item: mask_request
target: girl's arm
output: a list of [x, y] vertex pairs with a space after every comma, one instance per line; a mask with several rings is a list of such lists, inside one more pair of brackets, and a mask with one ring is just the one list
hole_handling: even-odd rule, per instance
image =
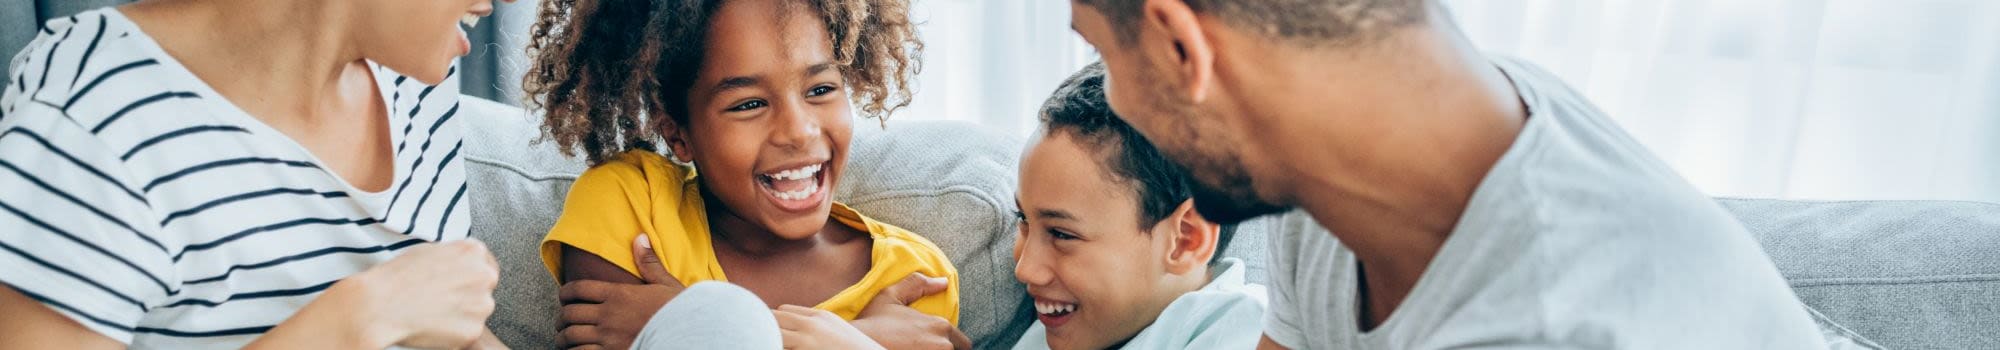
[[589, 345], [619, 349], [630, 348], [633, 341], [656, 312], [685, 288], [667, 272], [654, 253], [646, 235], [642, 234], [635, 238], [633, 250], [641, 276], [633, 276], [601, 257], [566, 245], [562, 246], [562, 274], [563, 284], [559, 296], [562, 303], [561, 316], [564, 326], [559, 338], [559, 347], [567, 348]]

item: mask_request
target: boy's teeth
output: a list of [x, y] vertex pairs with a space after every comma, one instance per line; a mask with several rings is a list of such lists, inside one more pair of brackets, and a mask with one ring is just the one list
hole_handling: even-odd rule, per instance
[[473, 14], [465, 14], [461, 16], [460, 21], [464, 26], [469, 27], [475, 27], [480, 18], [480, 16]]
[[1076, 306], [1073, 304], [1066, 304], [1036, 301], [1034, 304], [1038, 313], [1046, 315], [1073, 312]]

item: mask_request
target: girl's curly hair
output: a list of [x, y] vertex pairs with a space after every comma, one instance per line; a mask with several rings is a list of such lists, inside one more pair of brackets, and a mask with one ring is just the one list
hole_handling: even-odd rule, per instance
[[[537, 22], [532, 26], [527, 50], [533, 61], [523, 81], [528, 107], [544, 115], [543, 132], [557, 143], [566, 156], [575, 156], [579, 148], [593, 166], [631, 148], [655, 150], [653, 144], [663, 133], [688, 122], [687, 96], [703, 57], [709, 21], [724, 0], [544, 0]], [[884, 121], [893, 110], [908, 106], [911, 95], [909, 81], [920, 68], [917, 58], [923, 47], [908, 16], [909, 0], [780, 0], [802, 2], [823, 21], [834, 50], [833, 55], [862, 114]]]

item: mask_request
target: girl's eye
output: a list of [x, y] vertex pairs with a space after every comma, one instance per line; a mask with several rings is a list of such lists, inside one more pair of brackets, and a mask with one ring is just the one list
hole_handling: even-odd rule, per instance
[[1051, 237], [1057, 240], [1075, 240], [1080, 239], [1079, 237], [1063, 232], [1059, 230], [1047, 230]]
[[769, 104], [762, 100], [750, 100], [736, 105], [729, 108], [725, 111], [746, 111], [765, 107]]
[[836, 91], [836, 88], [832, 86], [826, 86], [824, 85], [822, 86], [815, 87], [809, 90], [808, 96], [820, 96], [832, 93], [832, 92]]

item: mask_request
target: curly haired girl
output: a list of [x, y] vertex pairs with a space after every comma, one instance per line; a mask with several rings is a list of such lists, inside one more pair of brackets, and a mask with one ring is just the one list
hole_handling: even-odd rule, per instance
[[884, 289], [914, 273], [945, 278], [946, 291], [910, 302], [910, 308], [957, 323], [957, 273], [935, 244], [906, 230], [872, 220], [830, 198], [845, 163], [855, 111], [880, 119], [909, 102], [908, 80], [917, 68], [916, 56], [921, 48], [908, 17], [908, 0], [561, 0], [545, 2], [528, 49], [535, 58], [525, 82], [531, 105], [545, 116], [544, 132], [572, 157], [580, 153], [593, 166], [574, 183], [561, 216], [541, 246], [545, 265], [563, 283], [590, 280], [630, 284], [644, 283], [632, 246], [636, 239], [649, 247], [677, 282], [727, 281], [751, 291], [769, 306], [807, 305], [851, 321]]

